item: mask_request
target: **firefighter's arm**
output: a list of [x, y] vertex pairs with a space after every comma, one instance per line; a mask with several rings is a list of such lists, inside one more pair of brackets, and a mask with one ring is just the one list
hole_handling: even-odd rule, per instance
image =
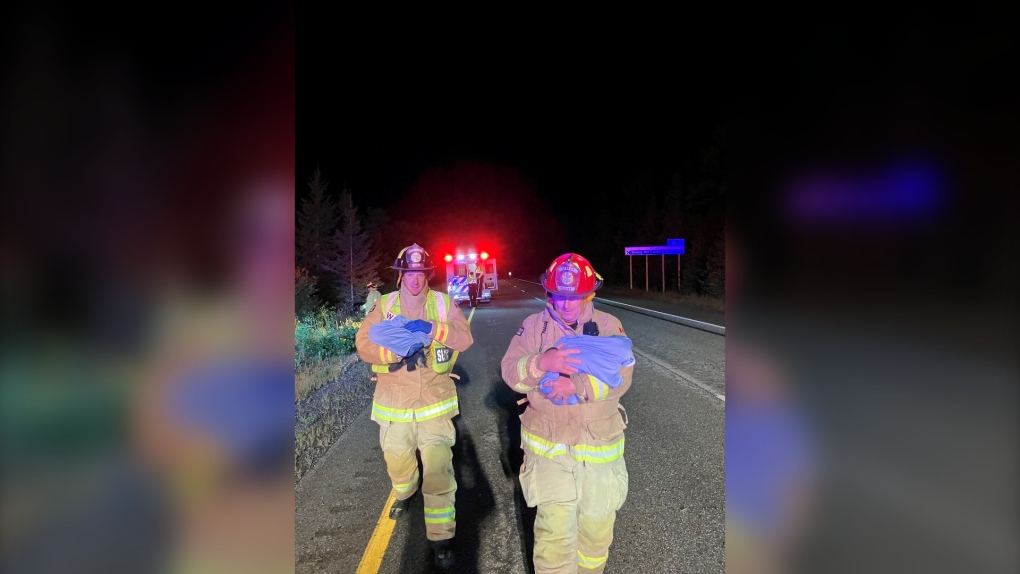
[[625, 367], [621, 367], [620, 372], [623, 381], [617, 388], [613, 388], [592, 375], [581, 373], [576, 373], [570, 377], [577, 390], [576, 394], [586, 402], [593, 402], [619, 398], [628, 391], [632, 381], [633, 365]]
[[403, 357], [382, 346], [378, 345], [371, 341], [369, 334], [371, 327], [383, 320], [383, 316], [381, 307], [378, 300], [368, 313], [358, 329], [355, 340], [356, 348], [361, 359], [370, 364], [385, 365], [400, 361]]
[[473, 343], [473, 336], [471, 332], [470, 325], [457, 304], [451, 304], [447, 318], [448, 322], [432, 321], [432, 329], [428, 335], [431, 339], [459, 352], [465, 352]]
[[503, 358], [501, 363], [503, 378], [507, 385], [517, 392], [526, 394], [536, 387], [545, 373], [538, 368], [538, 344], [531, 339], [530, 321], [526, 319], [522, 327], [512, 339], [510, 345]]

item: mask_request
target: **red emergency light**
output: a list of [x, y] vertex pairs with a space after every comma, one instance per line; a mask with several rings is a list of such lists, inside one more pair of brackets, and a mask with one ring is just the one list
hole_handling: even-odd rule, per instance
[[480, 256], [482, 260], [486, 260], [489, 256], [488, 253], [483, 251]]
[[453, 257], [451, 254], [447, 254], [444, 259], [448, 262], [452, 261]]

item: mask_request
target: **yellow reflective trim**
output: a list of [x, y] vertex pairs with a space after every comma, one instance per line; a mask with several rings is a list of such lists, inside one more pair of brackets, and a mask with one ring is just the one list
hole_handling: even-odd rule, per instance
[[569, 446], [568, 448], [572, 457], [581, 462], [608, 463], [618, 459], [624, 454], [625, 437], [622, 437], [618, 442], [606, 446], [580, 445]]
[[400, 422], [409, 422], [413, 420], [414, 413], [412, 409], [395, 409], [383, 406], [373, 401], [373, 413], [385, 420]]
[[425, 522], [428, 524], [439, 524], [451, 522], [455, 520], [455, 507], [449, 507], [436, 509], [425, 507], [424, 512]]
[[514, 385], [514, 388], [523, 393], [527, 393], [534, 389], [533, 388], [533, 387], [528, 386], [523, 384], [524, 383], [518, 383]]
[[442, 518], [432, 518], [425, 516], [425, 523], [430, 524], [439, 524], [452, 522], [455, 520], [455, 516], [451, 516]]
[[394, 489], [399, 492], [404, 493], [412, 489], [412, 488], [418, 481], [420, 477], [418, 469], [416, 467], [414, 474], [414, 476], [410, 482], [403, 484], [397, 485], [393, 485]]
[[451, 411], [458, 407], [458, 397], [456, 397], [425, 407], [414, 410], [416, 420], [421, 421], [431, 419]]
[[593, 390], [593, 396], [594, 400], [598, 401], [605, 397], [608, 391], [603, 391], [604, 385], [595, 377], [593, 375], [587, 374], [588, 378]]
[[517, 370], [519, 378], [522, 381], [527, 378], [527, 363], [531, 356], [526, 355], [520, 359], [517, 364]]
[[598, 567], [607, 561], [608, 555], [608, 551], [605, 557], [591, 558], [586, 556], [578, 549], [579, 565], [591, 569], [593, 569]]
[[379, 373], [388, 373], [389, 371], [388, 366], [386, 365], [380, 365], [372, 364], [370, 369], [374, 372]]
[[563, 444], [550, 442], [531, 433], [522, 427], [522, 443], [527, 444], [530, 450], [540, 455], [551, 459], [560, 454], [565, 454], [567, 447]]

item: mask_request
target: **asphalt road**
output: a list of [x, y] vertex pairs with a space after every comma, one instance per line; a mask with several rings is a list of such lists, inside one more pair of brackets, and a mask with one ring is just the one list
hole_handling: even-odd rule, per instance
[[[621, 400], [629, 415], [626, 458], [630, 477], [629, 496], [618, 516], [606, 572], [651, 573], [694, 572], [724, 572], [724, 507], [725, 337], [616, 308], [597, 306], [618, 317], [634, 342], [637, 361], [632, 389]], [[518, 395], [501, 381], [500, 360], [524, 317], [542, 309], [542, 288], [525, 282], [502, 280], [491, 304], [479, 305], [470, 321], [476, 343], [456, 360], [461, 415], [454, 419], [458, 434], [453, 456], [457, 480], [457, 572], [502, 573], [530, 573], [534, 510], [525, 506], [517, 478], [522, 458], [519, 442]], [[296, 571], [302, 574], [356, 572], [382, 513], [390, 488], [378, 442], [378, 428], [365, 410], [296, 488]], [[421, 497], [416, 495], [409, 514], [395, 524], [378, 572], [390, 574], [419, 574], [433, 571], [424, 532]]]

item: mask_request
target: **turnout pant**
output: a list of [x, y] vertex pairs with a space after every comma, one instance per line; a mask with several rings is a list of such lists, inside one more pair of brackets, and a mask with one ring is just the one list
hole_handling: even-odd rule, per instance
[[419, 470], [415, 450], [421, 451], [423, 474], [421, 485], [424, 501], [424, 512], [427, 538], [434, 541], [453, 538], [455, 534], [455, 495], [457, 487], [452, 462], [452, 447], [455, 443], [455, 428], [450, 418], [438, 418], [419, 422], [404, 422], [378, 421], [380, 428], [380, 443], [396, 499], [404, 500], [414, 495], [419, 485]]
[[475, 306], [479, 296], [479, 283], [471, 283], [468, 285], [469, 291], [469, 297], [471, 307]]
[[528, 506], [537, 508], [534, 530], [534, 562], [536, 574], [601, 574], [605, 569], [609, 548], [613, 539], [613, 530], [616, 514], [626, 500], [628, 485], [628, 474], [623, 456], [606, 463], [579, 462], [568, 453], [557, 454], [551, 458], [536, 453], [524, 447], [524, 465], [519, 479]]

